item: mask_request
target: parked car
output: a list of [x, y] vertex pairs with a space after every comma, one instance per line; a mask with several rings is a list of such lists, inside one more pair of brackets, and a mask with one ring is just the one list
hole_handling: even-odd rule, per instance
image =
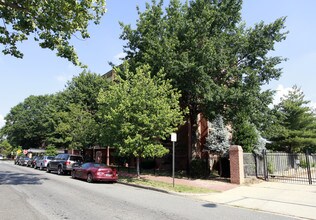
[[19, 159], [18, 164], [22, 166], [27, 166], [27, 164], [30, 159], [30, 158], [26, 156], [23, 156]]
[[81, 165], [75, 165], [71, 173], [72, 178], [84, 179], [85, 180], [90, 183], [96, 181], [117, 182], [118, 178], [118, 176], [117, 172], [115, 168], [112, 168], [104, 164], [100, 163], [90, 162], [86, 162], [88, 163], [84, 163]]
[[28, 161], [26, 166], [29, 167], [33, 168], [36, 160], [40, 157], [38, 156], [34, 156]]
[[0, 160], [3, 160], [4, 158], [4, 157], [1, 153], [0, 155]]
[[16, 165], [19, 165], [19, 161], [22, 156], [17, 156], [14, 161], [15, 166]]
[[40, 157], [36, 160], [36, 162], [34, 167], [35, 169], [40, 168], [38, 169], [42, 170], [47, 168], [47, 164], [52, 160], [54, 159], [54, 156], [50, 156], [44, 155]]
[[75, 164], [79, 164], [83, 163], [83, 157], [80, 155], [75, 155], [69, 154], [63, 153], [65, 154], [59, 154], [52, 160], [47, 164], [47, 172], [56, 171], [58, 175], [69, 173], [73, 170], [73, 165]]

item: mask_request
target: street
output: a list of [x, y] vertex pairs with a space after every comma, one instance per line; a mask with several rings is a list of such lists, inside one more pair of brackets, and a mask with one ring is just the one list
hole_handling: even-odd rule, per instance
[[14, 165], [12, 161], [0, 161], [0, 219], [80, 219], [147, 219], [195, 219], [257, 219], [269, 220], [272, 219], [292, 219], [287, 217], [261, 212], [250, 210], [219, 205], [205, 202], [186, 197], [158, 192], [119, 184], [98, 183], [90, 184], [84, 181], [72, 179], [70, 176], [59, 176], [53, 172], [52, 174], [26, 167]]

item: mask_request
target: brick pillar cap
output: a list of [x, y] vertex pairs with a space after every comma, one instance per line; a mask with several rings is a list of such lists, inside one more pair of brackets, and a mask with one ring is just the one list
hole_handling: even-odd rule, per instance
[[242, 147], [238, 145], [231, 145], [229, 149], [229, 151], [243, 151]]

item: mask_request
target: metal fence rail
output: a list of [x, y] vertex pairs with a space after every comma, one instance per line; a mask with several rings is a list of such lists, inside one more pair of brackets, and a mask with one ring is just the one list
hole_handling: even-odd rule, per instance
[[[269, 181], [274, 181], [289, 182], [307, 184], [316, 184], [316, 154], [302, 153], [265, 152], [264, 150], [262, 156], [252, 155], [252, 160], [250, 154], [244, 154], [245, 168], [245, 174], [251, 176], [255, 175]], [[253, 160], [254, 164], [250, 162]]]

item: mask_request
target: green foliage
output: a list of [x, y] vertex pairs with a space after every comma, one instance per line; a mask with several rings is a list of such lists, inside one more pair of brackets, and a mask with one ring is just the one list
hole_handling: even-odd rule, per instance
[[6, 140], [4, 140], [0, 142], [0, 154], [1, 154], [6, 156], [11, 155], [11, 151], [13, 154], [13, 148], [9, 142]]
[[269, 139], [273, 142], [270, 148], [277, 150], [284, 150], [290, 152], [304, 152], [306, 148], [311, 148], [314, 152], [316, 148], [316, 117], [314, 113], [311, 108], [306, 105], [310, 102], [304, 99], [305, 97], [301, 89], [296, 86], [293, 86], [291, 91], [281, 99], [281, 102], [276, 106], [274, 106], [274, 118], [273, 122], [271, 126], [266, 132]]
[[275, 169], [273, 163], [270, 161], [268, 161], [267, 165], [267, 169], [269, 174], [273, 174], [275, 171]]
[[234, 126], [233, 135], [233, 141], [232, 139], [233, 144], [242, 146], [244, 152], [252, 152], [260, 137], [258, 133], [255, 125], [251, 123], [247, 120], [243, 120], [243, 117], [239, 117], [239, 120], [235, 122]]
[[48, 145], [46, 148], [46, 150], [45, 154], [49, 156], [53, 156], [57, 155], [58, 152], [57, 151], [56, 147], [52, 145]]
[[157, 77], [151, 77], [150, 68], [146, 65], [136, 69], [135, 73], [129, 71], [128, 65], [124, 64], [124, 72], [117, 70], [118, 75], [124, 75], [126, 80], [118, 76], [117, 81], [110, 85], [108, 91], [101, 91], [99, 95], [99, 99], [102, 124], [101, 132], [103, 145], [113, 146], [117, 148], [121, 155], [133, 155], [136, 157], [160, 157], [166, 154], [168, 150], [164, 148], [160, 141], [169, 137], [171, 132], [175, 131], [178, 125], [182, 123], [183, 117], [179, 105], [180, 94], [172, 87], [169, 80], [163, 80], [164, 75], [160, 72]]
[[210, 132], [207, 138], [206, 139], [206, 148], [210, 150], [212, 152], [221, 156], [227, 155], [230, 145], [229, 138], [229, 134], [228, 130], [225, 126], [223, 121], [223, 117], [221, 115], [217, 115], [215, 119], [211, 122]]
[[198, 0], [182, 3], [178, 0], [171, 0], [165, 11], [162, 1], [152, 1], [151, 4], [146, 4], [146, 10], [142, 13], [138, 8], [139, 17], [135, 30], [129, 25], [121, 24], [123, 31], [121, 39], [128, 41], [124, 49], [127, 54], [126, 58], [133, 69], [145, 63], [151, 66], [153, 75], [157, 74], [161, 68], [164, 68], [167, 78], [172, 80], [172, 85], [182, 93], [180, 104], [182, 108], [188, 108], [190, 113], [186, 116], [194, 119], [200, 111], [210, 120], [220, 113], [226, 121], [232, 122], [233, 128], [238, 120], [237, 114], [241, 113], [247, 115], [245, 119], [258, 127], [264, 125], [268, 120], [265, 114], [269, 111], [268, 106], [272, 101], [272, 91], [261, 91], [261, 86], [281, 76], [281, 69], [277, 67], [284, 59], [280, 57], [274, 57], [267, 54], [274, 49], [275, 43], [284, 40], [287, 33], [283, 33], [285, 18], [281, 18], [269, 24], [259, 23], [252, 28], [246, 28], [241, 19], [242, 0], [216, 1]]
[[200, 178], [205, 177], [209, 175], [209, 170], [207, 160], [199, 159], [195, 159], [191, 161], [190, 166], [190, 176], [193, 178]]
[[54, 133], [49, 141], [57, 147], [64, 148], [81, 149], [93, 146], [99, 143], [99, 131], [98, 129], [99, 123], [97, 115], [98, 110], [97, 97], [101, 88], [106, 90], [108, 83], [105, 78], [97, 74], [84, 71], [67, 83], [66, 89], [62, 92], [55, 95], [53, 106], [51, 108], [53, 111]]
[[103, 77], [101, 75], [84, 70], [84, 71], [77, 76], [72, 78], [72, 80], [68, 82], [66, 89], [62, 92], [65, 94], [65, 98], [68, 103], [73, 103], [79, 105], [94, 116], [98, 110], [98, 106], [97, 99], [100, 89], [105, 90], [108, 86], [108, 81]]
[[67, 85], [65, 90], [54, 95], [38, 96], [31, 96], [27, 98], [21, 103], [11, 109], [10, 113], [6, 117], [6, 123], [3, 129], [1, 129], [2, 136], [7, 136], [8, 141], [15, 146], [21, 145], [25, 148], [38, 147], [45, 147], [52, 144], [58, 148], [73, 148], [80, 149], [92, 146], [98, 143], [99, 136], [97, 111], [98, 111], [97, 97], [101, 88], [106, 89], [108, 84], [102, 76], [84, 71], [78, 76], [73, 78]]
[[82, 149], [91, 146], [95, 143], [97, 134], [97, 125], [94, 119], [90, 113], [86, 111], [79, 105], [70, 103], [68, 106], [68, 111], [60, 112], [57, 113], [58, 120], [59, 120], [56, 128], [56, 132], [63, 141], [64, 147], [72, 149]]
[[3, 133], [7, 136], [7, 139], [12, 145], [17, 146], [19, 145], [25, 148], [38, 147], [45, 146], [52, 130], [52, 125], [50, 119], [50, 111], [49, 104], [52, 99], [52, 96], [46, 95], [44, 96], [30, 96], [10, 110], [9, 114], [5, 117], [6, 123], [3, 129]]
[[74, 48], [69, 42], [75, 34], [80, 34], [81, 38], [85, 39], [90, 37], [88, 31], [88, 26], [91, 21], [98, 25], [102, 15], [105, 13], [105, 0], [85, 1], [69, 0], [65, 1], [61, 0], [53, 0], [47, 1], [43, 0], [31, 1], [18, 0], [12, 1], [0, 0], [0, 16], [2, 19], [3, 23], [0, 27], [0, 42], [5, 48], [1, 51], [5, 54], [9, 54], [18, 58], [23, 58], [23, 53], [17, 48], [17, 43], [27, 40], [29, 36], [33, 36], [35, 41], [39, 41], [39, 45], [43, 48], [47, 48], [51, 50], [57, 50], [57, 56], [59, 56], [67, 59], [76, 65], [81, 65]]

